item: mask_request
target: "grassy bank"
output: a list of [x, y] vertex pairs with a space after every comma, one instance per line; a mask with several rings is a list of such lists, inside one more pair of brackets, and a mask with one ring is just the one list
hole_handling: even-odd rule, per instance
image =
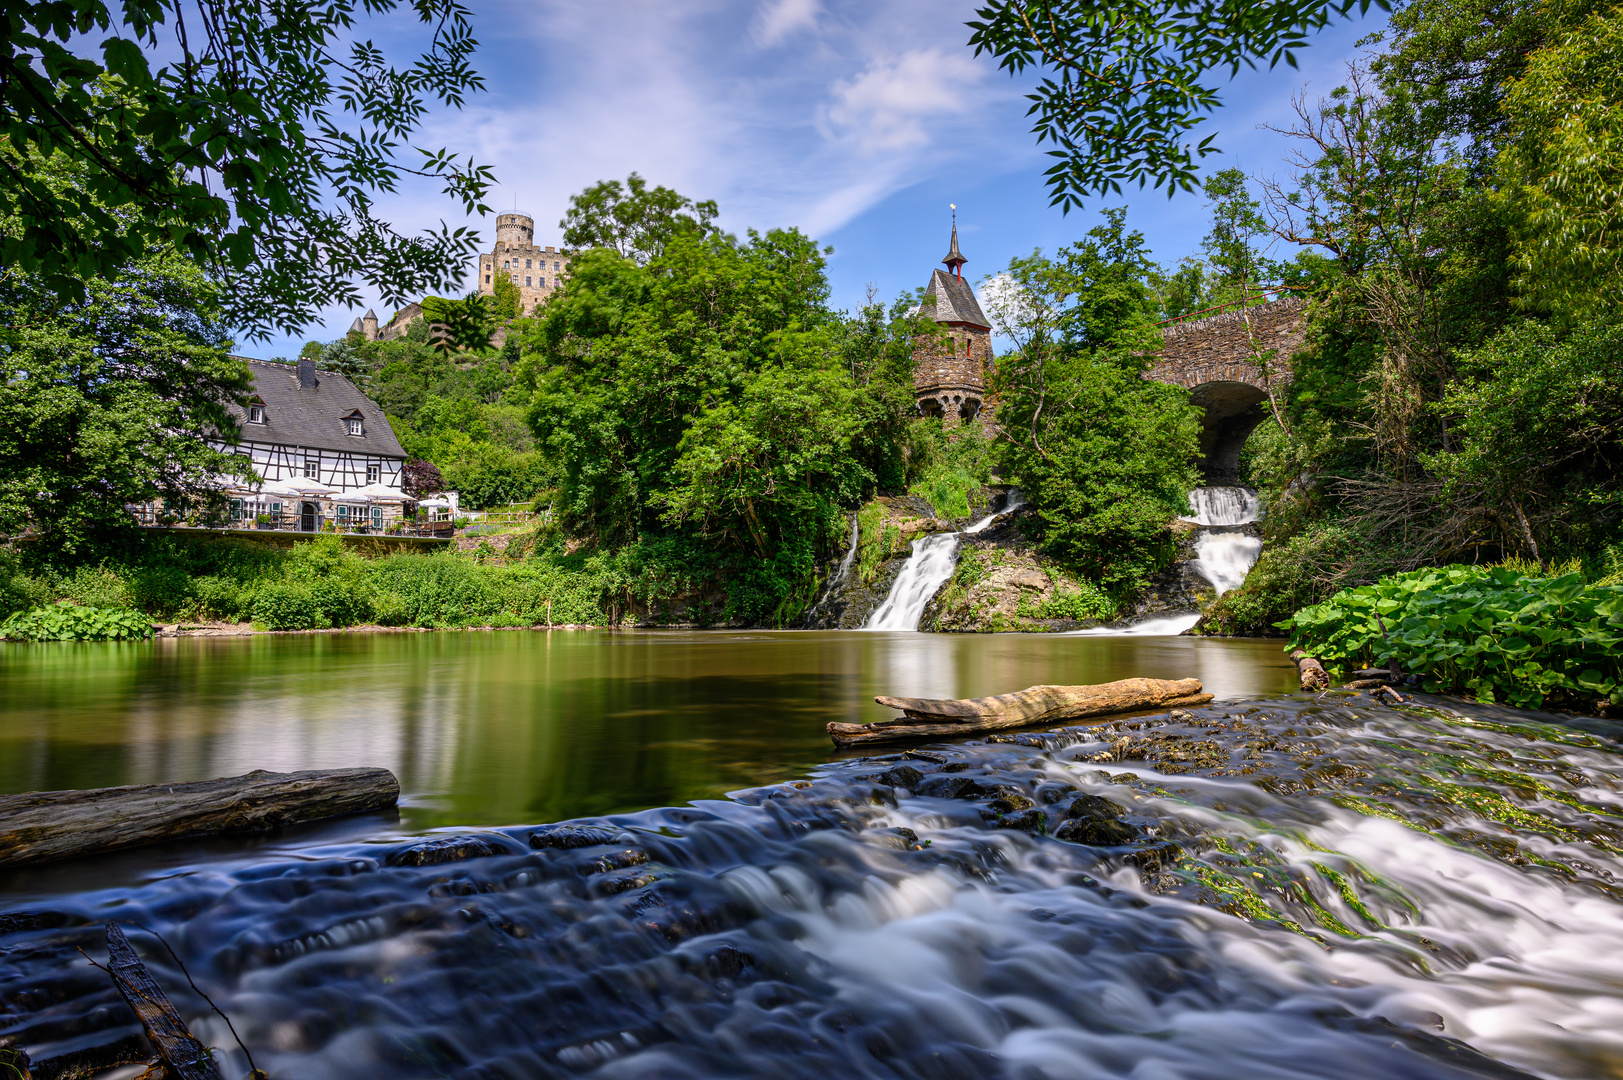
[[784, 588], [805, 575], [801, 568], [754, 561], [746, 565], [675, 542], [648, 542], [609, 552], [566, 552], [562, 544], [534, 534], [515, 538], [506, 563], [451, 551], [366, 558], [344, 548], [336, 537], [320, 537], [283, 551], [233, 539], [144, 537], [117, 556], [67, 569], [28, 564], [15, 553], [0, 553], [0, 617], [62, 603], [104, 610], [137, 612], [155, 621], [249, 621], [266, 630], [298, 630], [369, 624], [436, 628], [581, 624], [608, 625], [684, 622], [702, 625], [751, 622], [781, 625], [799, 614], [799, 590]]

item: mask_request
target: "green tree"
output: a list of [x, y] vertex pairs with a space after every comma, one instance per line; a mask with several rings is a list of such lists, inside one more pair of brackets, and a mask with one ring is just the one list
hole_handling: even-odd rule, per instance
[[1061, 251], [1056, 261], [1037, 254], [1014, 261], [987, 291], [991, 317], [1000, 334], [1015, 342], [1016, 350], [1000, 359], [994, 378], [1004, 469], [1040, 516], [1044, 550], [1118, 595], [1129, 593], [1170, 562], [1176, 549], [1166, 525], [1188, 508], [1187, 492], [1196, 485], [1200, 414], [1181, 389], [1142, 378], [1157, 335], [1153, 321], [1160, 305], [1149, 283], [1154, 270], [1139, 234], [1125, 232], [1125, 211], [1112, 211], [1083, 241]]
[[1199, 160], [1218, 151], [1211, 136], [1192, 146], [1183, 139], [1219, 106], [1218, 92], [1207, 77], [1222, 68], [1232, 74], [1259, 61], [1296, 67], [1295, 54], [1306, 45], [1310, 34], [1354, 10], [1367, 11], [1372, 0], [1279, 0], [1261, 5], [1243, 0], [1161, 0], [1129, 4], [1091, 0], [990, 0], [968, 24], [976, 56], [987, 52], [1014, 76], [1032, 70], [1043, 76], [1029, 98], [1038, 143], [1052, 142], [1055, 161], [1046, 174], [1052, 204], [1068, 210], [1092, 193], [1120, 192], [1123, 182], [1193, 191], [1198, 181]]
[[113, 278], [91, 278], [81, 301], [63, 302], [49, 283], [14, 268], [0, 275], [0, 531], [14, 535], [27, 529], [44, 538], [52, 553], [83, 554], [135, 525], [124, 505], [162, 498], [189, 509], [218, 499], [214, 483], [218, 475], [252, 476], [244, 458], [210, 447], [208, 438], [236, 439], [237, 425], [229, 404], [245, 402], [252, 384], [245, 364], [231, 356], [218, 291], [187, 258], [159, 249]]
[[487, 348], [495, 328], [495, 311], [490, 299], [474, 291], [460, 300], [431, 296], [421, 300], [423, 318], [433, 326], [432, 347], [443, 354]]
[[[481, 202], [492, 180], [488, 170], [439, 150], [402, 164], [398, 150], [410, 142], [432, 97], [456, 108], [483, 84], [468, 62], [476, 45], [467, 9], [457, 0], [413, 0], [410, 9], [428, 33], [426, 49], [402, 65], [357, 32], [360, 16], [394, 17], [397, 0], [339, 0], [293, 7], [221, 3], [108, 5], [100, 0], [5, 0], [6, 49], [0, 64], [0, 214], [20, 224], [0, 241], [0, 264], [19, 267], [66, 301], [83, 296], [87, 281], [115, 273], [155, 245], [172, 246], [201, 265], [222, 286], [217, 302], [226, 321], [255, 338], [278, 328], [292, 332], [323, 306], [359, 304], [362, 284], [396, 304], [458, 276], [478, 243], [477, 235], [460, 227], [406, 237], [375, 215], [374, 194], [394, 191], [406, 174], [433, 178], [470, 213], [488, 212]], [[55, 155], [77, 167], [81, 183], [63, 186], [42, 177], [34, 163]]]
[[566, 247], [579, 251], [602, 247], [643, 265], [657, 257], [676, 234], [690, 234], [701, 238], [717, 231], [713, 221], [720, 211], [714, 201], [697, 202], [663, 186], [650, 188], [639, 174], [632, 172], [624, 184], [616, 180], [602, 181], [571, 197], [569, 208], [560, 223]]
[[519, 317], [522, 313], [522, 292], [507, 272], [499, 272], [494, 275], [492, 313], [496, 319], [504, 322]]

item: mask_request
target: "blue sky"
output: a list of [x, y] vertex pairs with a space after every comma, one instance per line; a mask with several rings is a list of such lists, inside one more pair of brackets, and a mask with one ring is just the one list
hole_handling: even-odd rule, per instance
[[[1037, 247], [1048, 251], [1079, 238], [1096, 220], [1096, 206], [1129, 205], [1129, 225], [1143, 231], [1158, 260], [1168, 264], [1196, 250], [1208, 224], [1200, 195], [1132, 191], [1065, 215], [1048, 207], [1041, 176], [1047, 163], [1024, 118], [1026, 85], [964, 47], [974, 3], [937, 0], [482, 0], [475, 3], [480, 67], [489, 87], [461, 111], [430, 114], [418, 145], [448, 148], [494, 166], [499, 185], [489, 202], [497, 211], [517, 207], [536, 216], [538, 244], [558, 244], [567, 197], [595, 181], [639, 172], [651, 181], [721, 205], [721, 225], [733, 231], [795, 225], [836, 250], [829, 264], [836, 306], [854, 308], [872, 285], [886, 299], [923, 284], [947, 249], [950, 203], [957, 203], [966, 274], [977, 281]], [[1223, 87], [1224, 108], [1203, 126], [1226, 152], [1207, 159], [1212, 169], [1236, 165], [1252, 175], [1285, 175], [1290, 141], [1261, 127], [1289, 125], [1293, 93], [1316, 99], [1340, 84], [1360, 38], [1384, 25], [1375, 14], [1330, 28], [1301, 55], [1301, 67], [1244, 73]], [[408, 186], [379, 205], [401, 230], [469, 223], [493, 240], [493, 221], [467, 221], [453, 204], [429, 190]], [[361, 311], [332, 310], [299, 336], [244, 347], [251, 356], [293, 355], [305, 340], [331, 340]]]

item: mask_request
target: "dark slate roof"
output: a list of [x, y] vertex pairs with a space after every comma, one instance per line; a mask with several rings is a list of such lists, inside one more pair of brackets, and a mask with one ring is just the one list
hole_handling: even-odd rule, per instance
[[[923, 305], [923, 312], [942, 323], [966, 323], [985, 329], [990, 329], [990, 324], [980, 309], [973, 290], [967, 281], [939, 269], [934, 271], [926, 292], [927, 302]], [[928, 302], [929, 297], [935, 300], [933, 308]]]
[[[243, 441], [277, 443], [385, 457], [405, 458], [405, 454], [381, 409], [339, 373], [317, 370], [315, 389], [301, 390], [296, 365], [247, 359], [257, 396], [265, 405], [266, 423], [248, 424], [245, 410], [232, 406], [239, 420]], [[364, 436], [347, 436], [345, 419], [357, 410], [362, 414]]]

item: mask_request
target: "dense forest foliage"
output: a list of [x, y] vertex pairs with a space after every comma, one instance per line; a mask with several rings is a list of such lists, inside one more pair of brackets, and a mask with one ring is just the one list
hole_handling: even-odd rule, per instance
[[[1310, 339], [1276, 417], [1251, 439], [1250, 478], [1267, 495], [1269, 543], [1245, 588], [1223, 598], [1210, 622], [1229, 631], [1258, 631], [1336, 590], [1418, 567], [1515, 559], [1605, 579], [1623, 570], [1623, 356], [1617, 300], [1620, 268], [1618, 178], [1623, 175], [1623, 64], [1616, 49], [1623, 12], [1580, 4], [1421, 1], [1396, 8], [1386, 40], [1325, 100], [1298, 99], [1293, 179], [1259, 184], [1258, 284], [1295, 286], [1310, 298]], [[1270, 256], [1299, 252], [1287, 265]]]
[[[531, 311], [504, 280], [491, 297], [424, 298], [425, 319], [395, 340], [310, 342], [303, 354], [354, 379], [383, 406], [409, 455], [474, 509], [524, 504], [545, 520], [513, 553], [532, 583], [524, 611], [569, 593], [568, 609], [596, 621], [682, 602], [695, 619], [794, 624], [849, 535], [851, 514], [878, 495], [912, 492], [959, 518], [995, 472], [1027, 493], [1032, 538], [1073, 576], [1121, 606], [1175, 557], [1173, 521], [1197, 481], [1199, 415], [1182, 391], [1144, 380], [1166, 320], [1295, 293], [1307, 300], [1308, 346], [1295, 358], [1257, 356], [1278, 374], [1243, 460], [1246, 481], [1265, 495], [1267, 544], [1251, 579], [1207, 614], [1209, 631], [1258, 632], [1341, 589], [1421, 566], [1514, 559], [1599, 580], [1623, 571], [1623, 331], [1618, 231], [1623, 15], [1578, 4], [1425, 1], [1396, 5], [1387, 33], [1323, 100], [1297, 99], [1290, 175], [1262, 180], [1230, 168], [1205, 174], [1211, 229], [1197, 253], [1159, 266], [1121, 208], [1107, 208], [1077, 244], [1016, 260], [980, 287], [1005, 349], [991, 377], [999, 424], [992, 440], [915, 415], [912, 358], [938, 331], [913, 294], [843, 312], [830, 306], [825, 249], [793, 228], [734, 237], [717, 227], [718, 206], [631, 178], [596, 184], [574, 197], [562, 223], [574, 257], [566, 287]], [[374, 571], [349, 570], [348, 600], [317, 603], [307, 559], [199, 556], [117, 528], [123, 503], [202, 490], [207, 476], [236, 466], [207, 450], [182, 413], [222, 427], [222, 405], [245, 387], [227, 352], [219, 293], [183, 255], [157, 247], [73, 297], [18, 266], [2, 282], [6, 463], [0, 466], [0, 529], [50, 540], [7, 553], [5, 596], [92, 595], [106, 571], [127, 603], [151, 610], [246, 618], [265, 596], [294, 596], [268, 623], [474, 618], [466, 604], [418, 611]], [[78, 163], [0, 146], [30, 182], [71, 190]]]

